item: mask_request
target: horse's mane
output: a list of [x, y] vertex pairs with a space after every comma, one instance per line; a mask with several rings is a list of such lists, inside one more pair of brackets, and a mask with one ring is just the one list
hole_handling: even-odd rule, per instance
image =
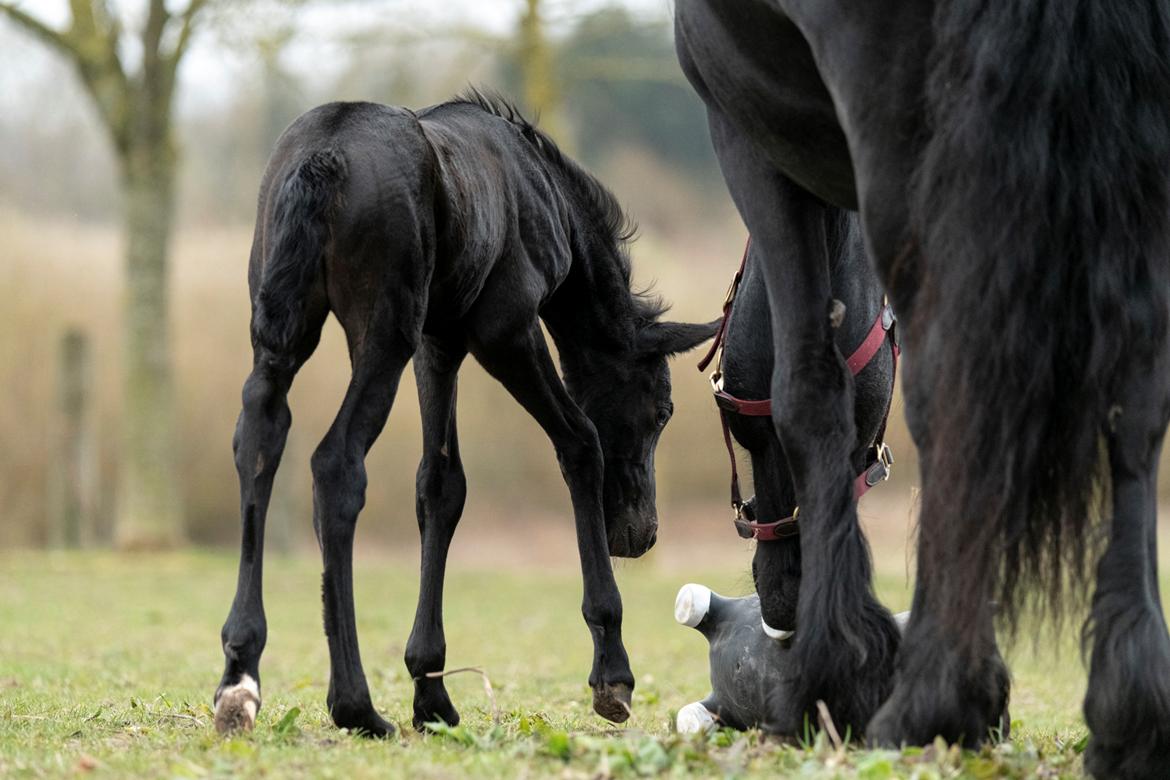
[[[636, 222], [628, 215], [612, 192], [595, 177], [563, 152], [552, 138], [523, 116], [515, 104], [497, 92], [472, 86], [455, 96], [449, 103], [472, 105], [515, 126], [541, 157], [563, 173], [588, 212], [619, 247], [617, 255], [622, 277], [628, 287], [631, 281], [632, 269], [626, 246], [636, 237], [638, 230]], [[656, 319], [668, 309], [659, 296], [646, 291], [632, 291], [639, 317], [650, 320]]]

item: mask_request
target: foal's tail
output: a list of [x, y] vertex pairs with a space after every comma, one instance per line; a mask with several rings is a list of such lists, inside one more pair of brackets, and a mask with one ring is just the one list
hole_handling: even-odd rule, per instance
[[[913, 222], [920, 253], [922, 284], [908, 316], [917, 374], [925, 378], [929, 455], [923, 466], [932, 486], [923, 497], [923, 524], [953, 517], [942, 545], [920, 559], [948, 594], [941, 611], [954, 616], [975, 615], [977, 601], [997, 596], [1011, 627], [1023, 606], [1040, 606], [1058, 617], [1066, 583], [1082, 586], [1109, 484], [1102, 439], [1117, 400], [1119, 381], [1137, 375], [1166, 344], [1170, 205], [1166, 182], [1170, 164], [1170, 12], [1164, 0], [1048, 0], [945, 0], [937, 5], [927, 90], [931, 137], [914, 185]], [[998, 593], [980, 586], [993, 571]]]
[[268, 237], [259, 289], [255, 292], [252, 327], [253, 339], [277, 353], [287, 355], [295, 350], [304, 334], [306, 300], [320, 272], [331, 234], [329, 218], [338, 198], [339, 187], [346, 174], [346, 161], [339, 151], [329, 149], [315, 152], [306, 157], [280, 185], [268, 217]]

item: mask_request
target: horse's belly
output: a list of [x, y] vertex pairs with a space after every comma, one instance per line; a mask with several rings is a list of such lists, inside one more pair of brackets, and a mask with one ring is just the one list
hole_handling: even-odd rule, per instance
[[718, 109], [755, 142], [783, 173], [804, 187], [833, 205], [856, 209], [854, 174], [847, 142], [837, 117], [833, 101], [819, 74], [809, 46], [795, 25], [776, 11], [774, 4], [755, 0], [738, 0], [732, 4], [715, 0], [678, 0], [676, 11], [676, 41], [683, 69], [709, 105]]

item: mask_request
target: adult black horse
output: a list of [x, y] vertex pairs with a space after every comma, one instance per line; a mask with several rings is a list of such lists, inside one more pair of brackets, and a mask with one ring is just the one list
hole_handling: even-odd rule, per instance
[[[1097, 536], [1106, 537], [1085, 641], [1093, 646], [1085, 716], [1092, 733], [1085, 765], [1100, 777], [1154, 777], [1170, 764], [1170, 642], [1160, 608], [1155, 559], [1156, 465], [1170, 407], [1166, 346], [1170, 276], [1170, 8], [1162, 0], [1034, 2], [1030, 0], [828, 0], [677, 0], [676, 43], [684, 71], [707, 105], [713, 140], [731, 192], [759, 251], [775, 324], [774, 419], [800, 499], [803, 571], [796, 626], [802, 713], [824, 698], [835, 717], [880, 743], [927, 742], [937, 735], [974, 744], [995, 724], [1007, 694], [1006, 670], [996, 661], [992, 626], [996, 600], [1009, 626], [1029, 602], [1059, 610], [1067, 579], [1084, 583]], [[889, 656], [889, 631], [862, 608], [867, 594], [856, 578], [837, 578], [863, 552], [851, 494], [852, 386], [828, 324], [830, 293], [823, 226], [815, 217], [825, 203], [859, 210], [869, 252], [899, 314], [908, 358], [904, 384], [908, 423], [920, 451], [922, 492], [916, 591], [892, 692], [875, 714], [847, 691], [876, 677], [868, 666]], [[1092, 520], [1108, 511], [1113, 519], [1101, 535]]]
[[[367, 479], [363, 459], [387, 420], [403, 368], [413, 357], [423, 423], [423, 456], [418, 470], [416, 511], [422, 538], [420, 599], [405, 656], [415, 687], [413, 724], [459, 721], [440, 677], [446, 653], [441, 614], [444, 562], [467, 494], [455, 424], [456, 372], [469, 351], [541, 425], [553, 443], [572, 500], [584, 582], [583, 615], [594, 640], [594, 710], [612, 721], [626, 721], [634, 681], [621, 637], [622, 606], [608, 555], [637, 557], [656, 542], [654, 449], [672, 411], [667, 356], [690, 349], [713, 334], [716, 326], [661, 322], [662, 303], [632, 292], [626, 242], [633, 232], [613, 196], [503, 101], [474, 93], [420, 112], [365, 103], [333, 103], [306, 113], [282, 135], [264, 176], [249, 270], [254, 367], [243, 389], [243, 406], [233, 444], [240, 482], [243, 536], [237, 593], [221, 635], [227, 665], [216, 695], [216, 725], [222, 731], [251, 727], [259, 704], [259, 661], [267, 636], [260, 586], [264, 523], [272, 485], [291, 419], [286, 397], [295, 373], [313, 353], [329, 311], [345, 330], [353, 375], [337, 418], [312, 457], [315, 528], [324, 559], [324, 620], [332, 663], [327, 704], [335, 724], [378, 736], [394, 730], [373, 708], [359, 653], [352, 590], [352, 546]], [[542, 319], [558, 345], [564, 379], [562, 383], [541, 332]]]
[[[753, 241], [745, 259], [742, 281], [735, 293], [723, 335], [724, 350], [718, 369], [719, 387], [716, 398], [730, 433], [749, 452], [755, 493], [742, 510], [750, 524], [737, 520], [740, 530], [760, 540], [755, 549], [752, 570], [766, 633], [782, 641], [794, 636], [802, 574], [797, 493], [789, 463], [767, 410], [773, 376], [772, 323], [761, 265], [763, 258]], [[889, 332], [893, 325], [881, 286], [866, 254], [857, 213], [824, 204], [815, 219], [825, 232], [825, 253], [832, 299], [840, 303], [832, 337], [854, 377], [854, 439], [849, 458], [855, 494], [862, 479], [867, 489], [888, 474], [888, 460], [882, 438], [892, 399], [895, 364], [895, 340]], [[895, 631], [872, 646], [874, 654], [857, 675], [835, 694], [835, 702], [847, 712], [872, 711], [891, 687], [890, 670], [899, 636], [872, 591], [871, 562], [864, 536], [851, 540], [858, 554], [830, 575], [835, 579], [852, 581], [844, 590], [861, 598], [855, 606], [875, 632]], [[768, 726], [792, 735], [791, 728], [802, 721], [804, 713], [786, 690], [800, 681], [796, 679], [776, 692]], [[819, 587], [819, 572], [807, 571], [808, 587]], [[816, 630], [822, 624], [802, 625], [801, 630]], [[847, 532], [860, 534], [858, 527], [849, 525]], [[781, 676], [799, 678], [783, 669]]]

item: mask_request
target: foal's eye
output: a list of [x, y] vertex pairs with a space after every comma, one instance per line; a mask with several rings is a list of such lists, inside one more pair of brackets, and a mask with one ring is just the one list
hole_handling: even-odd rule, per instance
[[660, 407], [657, 413], [656, 420], [659, 427], [665, 426], [672, 416], [673, 409], [670, 405], [665, 407]]

